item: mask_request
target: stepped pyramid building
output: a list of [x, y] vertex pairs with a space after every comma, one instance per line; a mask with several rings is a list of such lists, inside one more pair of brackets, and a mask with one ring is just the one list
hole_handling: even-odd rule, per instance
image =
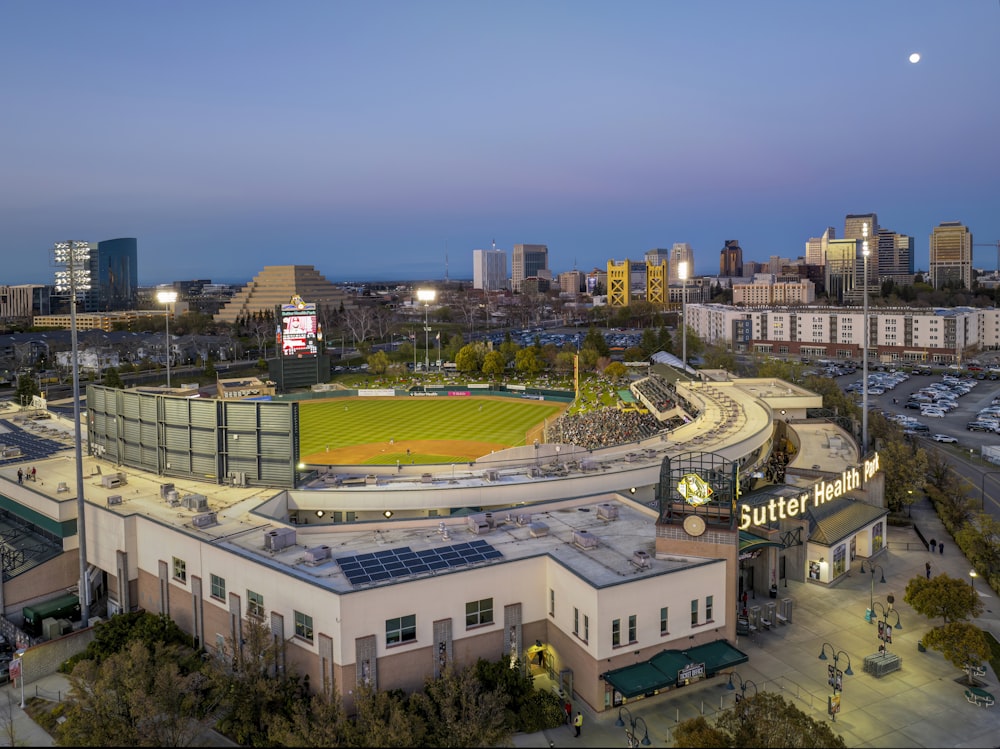
[[223, 307], [213, 318], [218, 322], [232, 323], [242, 316], [259, 312], [273, 311], [277, 305], [287, 304], [294, 294], [300, 296], [305, 302], [316, 304], [318, 309], [327, 308], [336, 312], [342, 303], [346, 306], [351, 303], [348, 294], [327, 280], [312, 265], [286, 265], [282, 266], [267, 266]]

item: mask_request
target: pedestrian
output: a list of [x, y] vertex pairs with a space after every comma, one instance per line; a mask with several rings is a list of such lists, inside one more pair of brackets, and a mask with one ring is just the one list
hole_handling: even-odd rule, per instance
[[22, 470], [19, 466], [17, 473], [18, 481], [19, 484], [23, 484], [23, 475], [24, 475]]
[[574, 720], [575, 737], [579, 737], [583, 723], [583, 719], [582, 712], [578, 711]]
[[30, 475], [33, 482], [36, 480], [36, 470], [34, 466], [30, 469]]
[[931, 575], [931, 565], [929, 561], [925, 564], [926, 570], [926, 576], [928, 580], [930, 579]]
[[572, 709], [571, 702], [567, 700], [565, 703], [564, 707], [566, 715], [566, 725], [568, 726], [572, 724]]
[[936, 543], [935, 539], [931, 538], [929, 542], [930, 549], [932, 553], [936, 550]]
[[938, 546], [939, 552], [942, 556], [943, 554], [943, 542], [939, 542]]

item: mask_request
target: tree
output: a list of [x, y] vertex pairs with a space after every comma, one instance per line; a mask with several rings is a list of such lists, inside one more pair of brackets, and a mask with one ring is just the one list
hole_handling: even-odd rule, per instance
[[702, 716], [682, 722], [674, 730], [674, 746], [681, 747], [756, 747], [766, 749], [782, 747], [807, 749], [829, 747], [840, 749], [846, 746], [844, 740], [833, 731], [828, 723], [816, 720], [777, 693], [759, 692], [740, 701], [733, 707], [720, 713], [713, 730]]
[[913, 578], [907, 584], [904, 599], [918, 613], [929, 618], [942, 618], [944, 624], [976, 617], [982, 613], [983, 604], [979, 597], [973, 595], [968, 584], [962, 579], [949, 577], [945, 572], [928, 579], [921, 575]]
[[610, 348], [603, 334], [595, 327], [591, 326], [589, 329], [582, 342], [581, 349], [593, 349], [600, 356], [608, 356], [610, 353]]
[[504, 355], [499, 351], [490, 351], [485, 356], [483, 360], [482, 369], [483, 373], [493, 379], [497, 379], [504, 373], [505, 363]]
[[537, 350], [533, 347], [528, 347], [517, 351], [515, 364], [518, 371], [526, 375], [531, 376], [536, 375], [542, 371], [544, 365], [541, 359], [537, 355]]
[[125, 386], [117, 368], [113, 367], [110, 367], [105, 370], [103, 384], [108, 387], [120, 389], [123, 389]]
[[[969, 622], [950, 622], [933, 629], [922, 637], [924, 646], [941, 652], [946, 659], [958, 668], [967, 671], [969, 684], [973, 686], [972, 667], [987, 661], [991, 654], [990, 646], [982, 630]], [[967, 589], [966, 596], [971, 595]]]
[[423, 691], [412, 695], [411, 702], [414, 712], [422, 717], [428, 731], [427, 744], [436, 747], [457, 747], [498, 746], [508, 741], [511, 731], [506, 727], [504, 710], [509, 698], [499, 689], [486, 690], [477, 677], [474, 665], [455, 669], [449, 665], [440, 677], [426, 679]]
[[706, 368], [713, 369], [719, 369], [731, 372], [737, 372], [737, 364], [735, 356], [723, 345], [712, 344], [706, 347], [704, 357], [704, 364]]
[[604, 370], [604, 375], [613, 382], [617, 382], [626, 378], [627, 374], [627, 369], [623, 363], [619, 362], [611, 362]]
[[17, 398], [17, 402], [22, 405], [29, 405], [32, 401], [33, 396], [40, 395], [40, 390], [37, 382], [34, 377], [29, 374], [19, 374], [17, 381], [17, 387], [16, 392]]
[[884, 492], [885, 500], [890, 511], [897, 512], [913, 503], [916, 491], [922, 488], [928, 465], [927, 454], [922, 448], [918, 448], [904, 441], [900, 433], [897, 439], [887, 439], [881, 453], [880, 463], [884, 473]]
[[426, 740], [427, 728], [423, 718], [409, 709], [408, 700], [400, 690], [377, 691], [369, 686], [362, 684], [355, 688], [355, 714], [350, 745], [360, 747], [408, 747], [427, 746]]
[[186, 672], [180, 667], [185, 655], [180, 646], [157, 643], [151, 647], [139, 640], [133, 640], [124, 651], [113, 654], [103, 661], [83, 660], [76, 665], [69, 677], [71, 687], [68, 706], [64, 714], [66, 720], [57, 727], [57, 736], [60, 744], [68, 746], [135, 746], [168, 747], [188, 746], [215, 721], [214, 709], [218, 702], [218, 695], [201, 670]]
[[376, 375], [381, 375], [385, 373], [390, 363], [388, 355], [384, 351], [380, 350], [367, 357], [367, 362], [369, 366], [369, 372]]
[[351, 737], [356, 734], [353, 724], [347, 717], [339, 694], [335, 689], [332, 694], [316, 693], [308, 700], [295, 701], [287, 715], [281, 713], [272, 715], [268, 726], [268, 734], [272, 746], [334, 747], [341, 746], [360, 746], [376, 744], [351, 744]]

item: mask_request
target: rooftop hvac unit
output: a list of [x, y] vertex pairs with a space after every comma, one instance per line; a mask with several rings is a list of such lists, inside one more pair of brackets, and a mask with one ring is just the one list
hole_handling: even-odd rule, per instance
[[442, 539], [445, 540], [449, 540], [450, 538], [450, 532], [448, 528], [445, 528], [443, 532], [442, 533]]
[[216, 524], [217, 522], [217, 517], [215, 512], [205, 512], [194, 516], [192, 519], [192, 524], [196, 527], [204, 527]]
[[172, 483], [165, 483], [160, 486], [160, 493], [161, 499], [169, 499], [169, 493], [175, 491], [175, 485]]
[[635, 550], [633, 553], [632, 564], [641, 569], [646, 569], [650, 567], [651, 561], [649, 553], [643, 550]]
[[171, 489], [165, 493], [164, 497], [168, 503], [172, 506], [176, 506], [180, 501], [179, 493], [175, 489]]
[[597, 548], [598, 544], [598, 538], [589, 533], [587, 530], [576, 530], [573, 534], [573, 543], [580, 548], [586, 550], [591, 550]]
[[111, 495], [107, 497], [107, 505], [109, 506], [114, 505], [118, 505], [122, 504], [122, 495]]
[[549, 532], [549, 526], [545, 523], [540, 521], [530, 522], [529, 529], [529, 533], [531, 537], [536, 538], [547, 536]]
[[329, 546], [325, 545], [319, 546], [307, 549], [305, 554], [306, 562], [310, 564], [316, 564], [331, 557], [331, 550]]
[[541, 469], [537, 466], [529, 466], [528, 475], [533, 478], [539, 478], [542, 474]]
[[365, 478], [365, 485], [377, 485], [378, 481], [378, 477], [374, 474], [368, 474]]
[[432, 483], [433, 477], [431, 473], [423, 473], [421, 476], [421, 482], [426, 483]]
[[490, 526], [484, 515], [474, 515], [468, 517], [468, 527], [475, 534], [480, 535], [488, 533], [490, 529]]
[[296, 533], [295, 529], [287, 528], [278, 528], [265, 532], [264, 537], [264, 548], [267, 550], [278, 551], [296, 544]]
[[227, 479], [229, 480], [230, 486], [244, 487], [247, 485], [246, 472], [242, 471], [229, 471], [227, 474]]
[[524, 526], [528, 525], [532, 523], [532, 515], [529, 513], [521, 513], [516, 516], [516, 524], [519, 526]]
[[485, 480], [489, 482], [495, 482], [499, 481], [500, 476], [499, 471], [495, 470], [487, 470], [485, 473]]
[[442, 534], [445, 532], [446, 528], [444, 521], [439, 521], [437, 528], [437, 533]]
[[602, 503], [598, 505], [597, 512], [597, 517], [606, 520], [617, 520], [619, 515], [619, 509], [616, 505], [608, 503]]
[[495, 520], [492, 512], [486, 512], [484, 515], [485, 520], [491, 530], [495, 528]]
[[125, 475], [119, 471], [118, 473], [102, 476], [101, 483], [104, 488], [117, 488], [126, 484]]
[[184, 496], [183, 500], [183, 504], [187, 509], [195, 511], [206, 511], [208, 508], [208, 501], [206, 496], [199, 494], [192, 494]]

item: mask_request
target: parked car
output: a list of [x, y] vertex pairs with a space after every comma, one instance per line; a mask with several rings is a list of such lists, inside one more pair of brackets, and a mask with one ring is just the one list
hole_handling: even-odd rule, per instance
[[957, 443], [958, 440], [956, 438], [949, 435], [941, 434], [932, 434], [931, 439], [937, 442], [946, 443]]
[[974, 421], [967, 424], [967, 429], [970, 431], [977, 431], [990, 432], [995, 431], [994, 425], [988, 422], [980, 421]]

